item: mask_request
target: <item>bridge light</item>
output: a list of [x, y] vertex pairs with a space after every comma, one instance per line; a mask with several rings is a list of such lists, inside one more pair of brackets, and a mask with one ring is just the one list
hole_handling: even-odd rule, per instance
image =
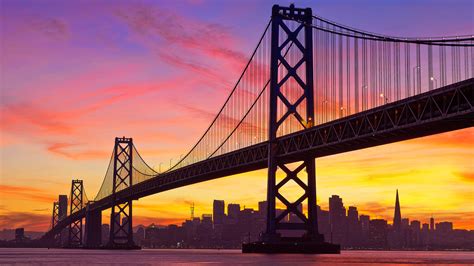
[[434, 87], [437, 88], [438, 87], [437, 83], [437, 79], [436, 78], [432, 76], [431, 78], [430, 76], [430, 79], [433, 83], [434, 81]]

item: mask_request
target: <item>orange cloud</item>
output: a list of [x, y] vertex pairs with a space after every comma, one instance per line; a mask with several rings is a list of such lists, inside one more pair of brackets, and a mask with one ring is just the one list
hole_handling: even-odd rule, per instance
[[87, 146], [84, 144], [74, 143], [54, 143], [48, 146], [47, 150], [53, 153], [63, 156], [67, 158], [76, 160], [87, 159], [101, 159], [108, 157], [110, 152], [106, 152], [102, 150], [74, 150], [68, 149], [80, 146]]
[[24, 186], [16, 186], [4, 185], [0, 185], [0, 190], [2, 194], [2, 197], [8, 197], [16, 199], [24, 199], [31, 200], [37, 202], [46, 202], [51, 203], [55, 200], [56, 196], [45, 190], [32, 187]]
[[455, 174], [461, 178], [462, 179], [469, 182], [474, 182], [474, 172], [456, 172]]
[[42, 214], [26, 212], [19, 212], [7, 211], [0, 214], [0, 228], [11, 229], [18, 228], [22, 227], [29, 231], [46, 231], [51, 225], [51, 216], [46, 214]]

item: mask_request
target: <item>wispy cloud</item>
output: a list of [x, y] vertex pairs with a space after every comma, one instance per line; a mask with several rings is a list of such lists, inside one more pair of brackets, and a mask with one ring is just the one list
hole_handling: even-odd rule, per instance
[[51, 219], [50, 215], [27, 212], [20, 212], [9, 211], [0, 213], [0, 228], [4, 229], [5, 228], [13, 229], [22, 227], [29, 231], [44, 231], [48, 229], [51, 223]]
[[[161, 51], [166, 51], [167, 55], [160, 51], [160, 57], [167, 62], [191, 71], [202, 73], [202, 68], [178, 58], [179, 57], [169, 55], [170, 51], [177, 51], [181, 54], [185, 53], [188, 57], [197, 58], [204, 55], [208, 61], [216, 60], [222, 63], [228, 68], [235, 71], [240, 71], [246, 62], [246, 55], [232, 48], [241, 43], [234, 35], [230, 28], [216, 23], [211, 23], [185, 17], [173, 11], [161, 9], [155, 6], [140, 4], [142, 5], [124, 6], [120, 7], [115, 10], [116, 16], [124, 21], [133, 31], [141, 36], [151, 48], [159, 47]], [[220, 75], [224, 77], [222, 70]], [[205, 73], [209, 73], [208, 69]]]
[[34, 202], [53, 202], [55, 198], [54, 194], [52, 194], [46, 190], [33, 187], [23, 186], [13, 186], [0, 184], [0, 189], [2, 193], [2, 197], [9, 197], [17, 199], [30, 200]]

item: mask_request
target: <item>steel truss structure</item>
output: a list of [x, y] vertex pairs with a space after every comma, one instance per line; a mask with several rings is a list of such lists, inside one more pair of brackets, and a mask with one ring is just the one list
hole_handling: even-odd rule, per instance
[[[270, 73], [269, 132], [268, 151], [267, 220], [266, 230], [263, 241], [279, 241], [280, 235], [277, 231], [282, 229], [289, 230], [305, 230], [305, 238], [322, 241], [322, 236], [318, 232], [316, 212], [316, 182], [314, 157], [304, 158], [302, 163], [294, 170], [290, 170], [288, 166], [278, 158], [277, 153], [278, 149], [277, 132], [284, 121], [294, 116], [304, 129], [308, 129], [312, 126], [314, 119], [313, 72], [313, 49], [312, 30], [310, 26], [312, 22], [312, 9], [302, 9], [274, 6], [272, 12], [271, 51]], [[290, 180], [295, 181], [303, 191], [302, 195], [294, 202], [290, 202], [281, 191]], [[290, 44], [301, 52], [301, 58], [292, 66], [284, 56], [285, 51]], [[293, 89], [303, 92], [293, 104], [288, 96]], [[304, 22], [292, 30], [286, 25], [285, 20], [295, 20]], [[295, 214], [301, 222], [297, 223], [288, 223], [283, 220], [291, 213]], [[277, 216], [276, 211], [276, 203], [277, 199], [285, 206], [285, 210]], [[283, 91], [283, 87], [289, 82], [291, 77], [296, 81], [297, 86]], [[285, 178], [276, 184], [276, 175], [278, 168], [283, 170]], [[298, 206], [307, 200], [308, 216], [304, 215]], [[278, 118], [278, 100], [284, 104], [283, 115]], [[307, 179], [305, 183], [299, 175], [303, 168], [307, 173]], [[299, 105], [304, 105], [302, 114], [298, 110]], [[285, 72], [282, 76], [279, 72]], [[283, 36], [287, 37], [280, 40]], [[283, 71], [278, 68], [282, 67]]]
[[[72, 180], [71, 188], [70, 205], [70, 214], [80, 211], [83, 207], [83, 194], [84, 196], [83, 189], [83, 180]], [[82, 218], [72, 222], [69, 226], [68, 243], [68, 247], [78, 247], [82, 246], [83, 242], [83, 227]]]
[[[50, 228], [55, 228], [56, 224], [57, 226], [59, 222], [59, 202], [55, 201], [54, 203], [53, 201], [52, 216], [52, 227]], [[61, 237], [60, 233], [58, 233], [53, 236], [52, 243], [55, 246], [60, 246], [60, 243]]]
[[113, 158], [113, 179], [112, 202], [109, 243], [108, 246], [112, 248], [130, 248], [134, 246], [133, 240], [132, 221], [132, 200], [130, 199], [124, 202], [119, 200], [116, 196], [117, 192], [132, 187], [132, 165], [133, 155], [132, 157], [133, 142], [132, 138], [116, 138], [115, 142]]
[[[277, 143], [277, 155], [280, 161], [285, 163], [305, 159], [308, 155], [316, 158], [421, 137], [470, 127], [474, 126], [474, 79], [470, 79], [391, 103], [330, 122], [278, 138]], [[264, 142], [187, 166], [134, 185], [115, 193], [114, 197], [122, 202], [143, 197], [176, 188], [235, 174], [266, 168], [268, 160], [268, 143]], [[55, 228], [45, 234], [44, 238], [52, 237], [75, 220], [85, 217], [86, 212], [84, 208], [60, 221]], [[109, 196], [91, 205], [91, 210], [104, 210], [112, 207], [113, 197]], [[348, 134], [346, 128], [352, 128]], [[385, 118], [381, 119], [383, 113]], [[395, 116], [399, 118], [394, 120]]]

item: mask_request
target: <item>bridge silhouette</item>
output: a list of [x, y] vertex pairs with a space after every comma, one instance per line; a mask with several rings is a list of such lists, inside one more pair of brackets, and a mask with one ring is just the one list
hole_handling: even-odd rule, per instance
[[[73, 180], [69, 202], [69, 214], [60, 216], [58, 201], [53, 204], [52, 228], [40, 239], [52, 246], [60, 246], [60, 235], [68, 231], [67, 247], [99, 248], [101, 244], [102, 211], [111, 208], [109, 248], [134, 248], [132, 227], [133, 223], [132, 207], [133, 201], [146, 196], [216, 178], [261, 169], [268, 168], [266, 231], [262, 233], [261, 241], [244, 245], [243, 252], [282, 252], [339, 253], [339, 246], [326, 243], [318, 230], [316, 212], [316, 189], [315, 158], [474, 126], [474, 35], [430, 38], [408, 38], [382, 35], [356, 29], [313, 15], [310, 8], [283, 7], [275, 5], [272, 10], [272, 16], [239, 78], [222, 107], [202, 136], [184, 157], [166, 171], [160, 173], [148, 165], [140, 155], [131, 138], [116, 138], [114, 147], [102, 185], [93, 200], [87, 199], [82, 180]], [[289, 201], [281, 191], [283, 187], [293, 180], [303, 191], [297, 201]], [[295, 230], [302, 233], [299, 238], [288, 238], [281, 233], [286, 230]], [[301, 220], [295, 223], [283, 222], [283, 218], [292, 212]], [[276, 204], [285, 208], [283, 213], [276, 215]], [[297, 208], [303, 202], [307, 206], [305, 213]]]

